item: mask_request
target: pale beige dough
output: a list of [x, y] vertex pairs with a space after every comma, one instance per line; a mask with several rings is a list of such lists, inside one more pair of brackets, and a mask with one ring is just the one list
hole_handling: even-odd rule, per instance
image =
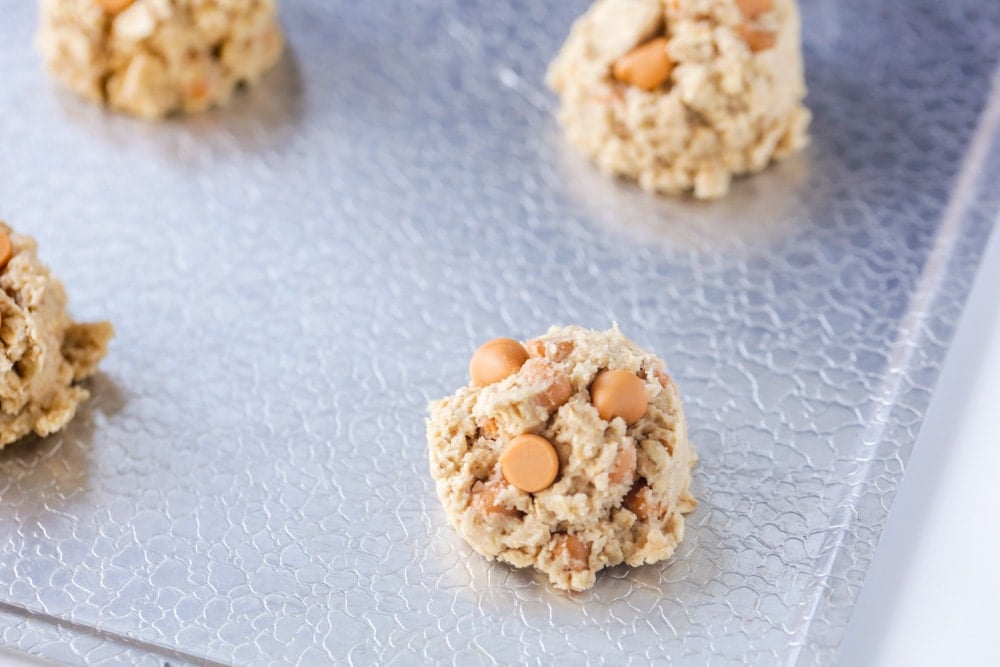
[[[518, 372], [487, 387], [464, 386], [451, 396], [431, 403], [427, 431], [431, 473], [451, 526], [479, 553], [520, 567], [535, 566], [560, 589], [583, 590], [593, 586], [597, 571], [623, 562], [633, 566], [669, 559], [684, 534], [684, 514], [694, 509], [696, 502], [690, 491], [691, 471], [697, 457], [689, 441], [678, 388], [667, 374], [663, 362], [626, 338], [617, 328], [602, 332], [572, 326], [550, 329], [548, 333], [525, 344], [531, 356]], [[498, 456], [511, 439], [526, 432], [541, 435], [556, 446], [561, 472], [551, 487], [531, 495], [503, 481]], [[606, 369], [631, 371], [642, 379], [650, 401], [645, 414], [630, 427], [620, 418], [605, 422], [591, 403], [588, 389], [599, 372]], [[551, 389], [561, 375], [568, 379], [573, 391], [563, 406], [550, 406]], [[642, 517], [625, 506], [629, 493], [633, 499], [640, 498], [647, 510]], [[567, 534], [579, 541], [576, 555], [567, 543]]]
[[[727, 193], [733, 176], [756, 172], [806, 146], [810, 112], [801, 104], [806, 92], [800, 41], [800, 21], [796, 0], [773, 0], [773, 8], [750, 21], [741, 13], [734, 0], [599, 0], [574, 24], [567, 41], [549, 69], [548, 82], [561, 98], [559, 117], [570, 142], [608, 172], [635, 180], [646, 190], [678, 195], [691, 190], [697, 198], [717, 198]], [[667, 37], [667, 53], [674, 66], [666, 84], [650, 92], [614, 80], [610, 71], [614, 62], [637, 46], [662, 33]], [[772, 33], [776, 40], [774, 47], [753, 53], [744, 37], [745, 29]]]
[[0, 273], [0, 449], [30, 433], [45, 436], [62, 429], [73, 417], [79, 404], [88, 398], [88, 391], [77, 383], [94, 373], [100, 360], [106, 355], [113, 328], [109, 322], [87, 324], [73, 322], [66, 311], [67, 297], [62, 285], [37, 258], [35, 240], [16, 233], [0, 221], [0, 230], [12, 240], [13, 256]]
[[274, 0], [136, 0], [116, 14], [105, 11], [96, 0], [42, 0], [38, 44], [50, 74], [78, 94], [114, 109], [153, 120], [174, 112], [197, 112], [226, 103], [239, 83], [253, 83], [278, 60], [283, 48], [283, 38], [277, 20]]

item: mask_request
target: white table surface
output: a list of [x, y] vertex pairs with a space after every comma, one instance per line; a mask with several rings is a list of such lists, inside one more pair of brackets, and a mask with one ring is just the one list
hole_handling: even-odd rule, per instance
[[899, 491], [841, 650], [839, 664], [846, 666], [1000, 666], [1000, 456], [1000, 231], [993, 234]]
[[[877, 552], [841, 651], [839, 663], [849, 667], [872, 665], [896, 667], [1000, 665], [1000, 462], [1000, 285], [1000, 233], [996, 233], [990, 243]], [[0, 649], [0, 667], [34, 667], [47, 664]]]

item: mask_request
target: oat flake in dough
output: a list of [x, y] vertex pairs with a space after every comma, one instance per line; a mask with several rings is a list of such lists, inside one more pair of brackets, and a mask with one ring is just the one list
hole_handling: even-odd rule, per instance
[[277, 20], [274, 0], [134, 0], [118, 12], [108, 11], [96, 0], [42, 0], [38, 44], [50, 74], [76, 93], [120, 111], [153, 120], [174, 112], [197, 112], [226, 103], [239, 83], [253, 83], [277, 61], [283, 49], [283, 38]]
[[[600, 332], [572, 326], [556, 328], [526, 344], [530, 357], [516, 373], [485, 387], [464, 386], [451, 396], [431, 403], [427, 431], [431, 472], [450, 523], [477, 552], [519, 567], [535, 566], [558, 588], [582, 591], [594, 585], [597, 571], [621, 563], [636, 566], [669, 558], [684, 535], [684, 515], [697, 504], [689, 489], [696, 453], [689, 443], [679, 392], [660, 359], [638, 347], [616, 329]], [[504, 481], [498, 458], [510, 439], [525, 433], [539, 434], [556, 446], [561, 472], [552, 486], [531, 495]], [[599, 372], [608, 369], [629, 371], [642, 379], [650, 401], [644, 415], [630, 427], [619, 417], [605, 422], [591, 403], [588, 389]], [[563, 375], [573, 388], [567, 401], [557, 408], [547, 404], [554, 385]]]
[[[716, 198], [728, 193], [732, 176], [754, 173], [804, 147], [811, 113], [801, 104], [805, 94], [797, 0], [598, 0], [573, 26], [570, 35], [548, 71], [548, 83], [561, 97], [559, 117], [569, 141], [606, 171], [636, 180], [643, 189], [670, 194], [692, 191], [697, 198]], [[619, 59], [658, 36], [666, 36], [666, 49], [673, 68], [664, 84], [650, 91], [615, 80], [611, 69]], [[770, 8], [748, 16], [745, 7]]]
[[106, 355], [108, 343], [113, 335], [111, 323], [75, 323], [66, 312], [67, 298], [62, 285], [37, 258], [35, 241], [29, 237], [13, 233], [7, 225], [0, 223], [0, 231], [11, 240], [13, 255], [0, 272], [0, 449], [30, 433], [45, 436], [62, 429], [73, 417], [79, 404], [88, 398], [88, 391], [76, 383], [95, 373], [99, 361]]

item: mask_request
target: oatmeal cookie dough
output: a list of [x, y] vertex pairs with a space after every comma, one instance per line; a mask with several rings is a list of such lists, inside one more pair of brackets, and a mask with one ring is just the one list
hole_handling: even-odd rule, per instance
[[79, 404], [88, 398], [88, 391], [76, 384], [95, 372], [99, 362], [106, 354], [114, 330], [109, 322], [87, 324], [73, 322], [66, 312], [67, 298], [62, 285], [37, 258], [35, 241], [29, 237], [13, 233], [7, 225], [0, 221], [0, 449], [32, 432], [44, 437], [59, 430], [72, 419]]
[[253, 83], [278, 60], [283, 48], [283, 38], [277, 20], [274, 0], [42, 0], [38, 44], [48, 69], [54, 77], [80, 95], [111, 108], [145, 118], [156, 119], [174, 112], [198, 112], [227, 102], [239, 83]]
[[684, 535], [684, 515], [697, 504], [689, 489], [696, 453], [689, 443], [680, 396], [662, 361], [626, 338], [617, 328], [602, 332], [571, 326], [552, 329], [545, 335], [524, 343], [503, 338], [488, 342], [476, 352], [469, 367], [473, 382], [445, 399], [431, 403], [427, 431], [431, 472], [450, 523], [477, 552], [519, 567], [535, 566], [558, 588], [579, 591], [592, 587], [598, 570], [623, 563], [636, 566], [669, 558]]
[[574, 24], [567, 41], [549, 69], [548, 83], [561, 97], [559, 117], [570, 142], [608, 172], [636, 180], [643, 189], [674, 195], [692, 191], [696, 198], [711, 199], [727, 194], [732, 176], [762, 171], [772, 160], [784, 158], [806, 145], [810, 112], [801, 104], [806, 92], [800, 41], [800, 21], [796, 0], [599, 0]]

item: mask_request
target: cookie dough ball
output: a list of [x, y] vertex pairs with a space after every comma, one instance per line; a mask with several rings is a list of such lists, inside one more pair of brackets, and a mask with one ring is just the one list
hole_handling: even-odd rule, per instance
[[598, 0], [573, 26], [571, 34], [549, 70], [548, 83], [562, 98], [559, 118], [571, 142], [606, 171], [636, 180], [643, 189], [674, 195], [690, 191], [698, 198], [709, 199], [727, 194], [732, 176], [761, 171], [774, 159], [781, 159], [805, 146], [810, 113], [802, 104], [805, 93], [800, 37], [800, 18], [795, 0]]
[[284, 46], [273, 0], [42, 0], [39, 46], [50, 74], [80, 95], [120, 111], [153, 120], [174, 112], [198, 112], [227, 102], [239, 83], [253, 83], [278, 60]]
[[37, 258], [35, 240], [15, 233], [0, 221], [0, 449], [32, 432], [44, 437], [59, 430], [72, 419], [79, 404], [90, 396], [87, 391], [76, 384], [96, 371], [98, 363], [106, 354], [114, 330], [109, 322], [86, 324], [73, 322], [66, 311], [67, 297], [62, 285]]
[[[669, 559], [684, 534], [684, 516], [697, 504], [689, 490], [696, 454], [688, 439], [679, 392], [660, 359], [630, 341], [616, 329], [600, 332], [572, 326], [550, 329], [547, 334], [524, 344], [520, 355], [511, 350], [512, 340], [492, 341], [476, 351], [474, 367], [505, 368], [506, 374], [486, 384], [471, 382], [451, 396], [431, 404], [427, 431], [431, 472], [450, 523], [478, 553], [521, 567], [535, 566], [558, 588], [580, 591], [592, 587], [597, 571], [623, 562], [634, 566]], [[503, 355], [498, 363], [490, 355]]]

